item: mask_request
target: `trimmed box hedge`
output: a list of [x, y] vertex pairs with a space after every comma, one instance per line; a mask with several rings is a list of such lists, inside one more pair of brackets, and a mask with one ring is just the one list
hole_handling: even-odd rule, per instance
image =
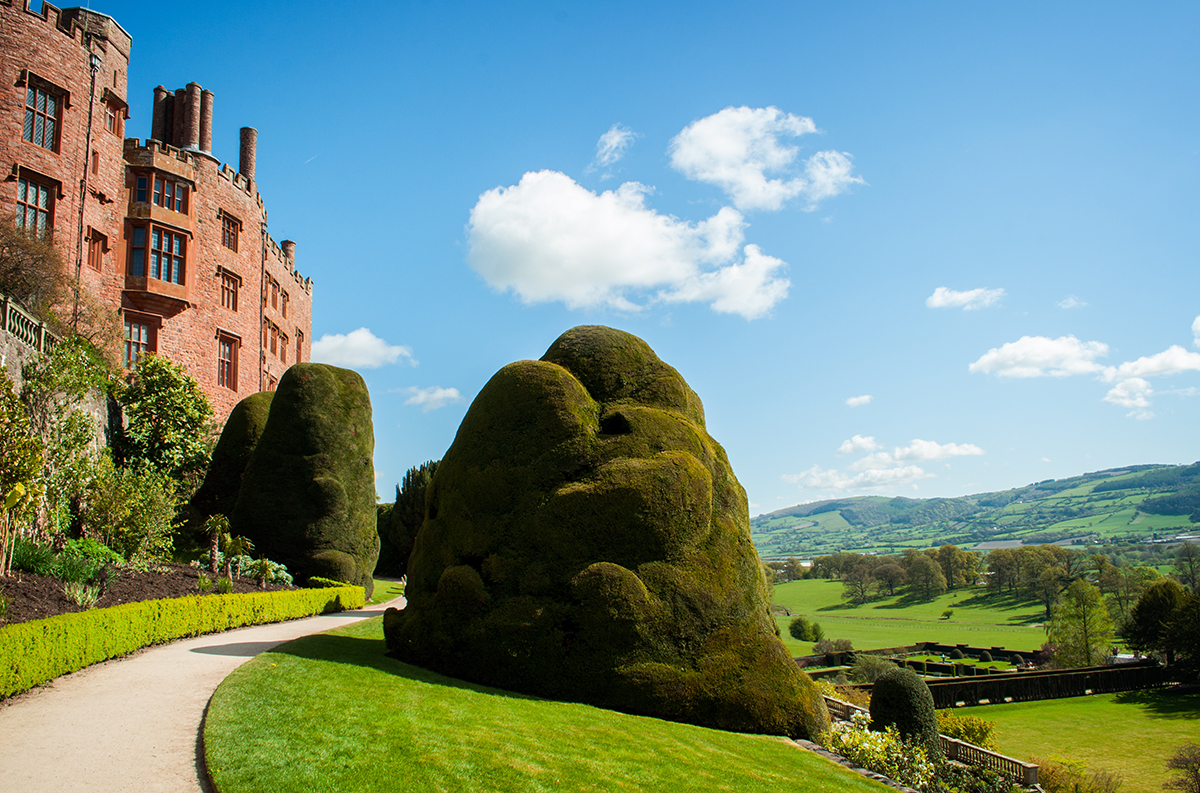
[[279, 622], [328, 612], [364, 607], [365, 593], [361, 586], [345, 586], [338, 588], [306, 589], [256, 593], [194, 596], [144, 601], [56, 616], [0, 628], [0, 697], [7, 697], [89, 665], [128, 654], [150, 645], [250, 625]]

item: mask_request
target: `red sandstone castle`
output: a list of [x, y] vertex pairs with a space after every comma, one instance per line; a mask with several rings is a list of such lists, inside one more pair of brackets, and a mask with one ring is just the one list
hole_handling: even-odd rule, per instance
[[125, 366], [150, 351], [182, 363], [209, 396], [222, 422], [236, 403], [250, 393], [273, 389], [286, 367], [310, 358], [312, 282], [294, 269], [295, 242], [276, 243], [267, 231], [267, 214], [255, 181], [256, 129], [242, 127], [238, 171], [212, 156], [213, 94], [194, 83], [171, 93], [161, 86], [155, 88], [151, 132], [145, 144], [124, 135], [128, 111], [126, 84], [132, 38], [111, 17], [81, 8], [59, 9], [45, 2], [40, 13], [28, 11], [28, 0], [0, 0], [0, 216], [38, 236], [49, 236], [83, 287], [123, 315]]

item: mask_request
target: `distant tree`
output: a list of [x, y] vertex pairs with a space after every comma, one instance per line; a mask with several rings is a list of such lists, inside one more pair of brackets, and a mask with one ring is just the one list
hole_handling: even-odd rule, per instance
[[895, 595], [895, 588], [903, 584], [907, 576], [904, 569], [895, 563], [882, 564], [874, 570], [873, 573], [881, 590], [886, 586], [889, 596]]
[[988, 586], [998, 592], [1007, 592], [1011, 594], [1015, 589], [1017, 582], [1018, 561], [1016, 551], [1008, 548], [998, 548], [989, 552], [987, 558]]
[[1184, 541], [1177, 552], [1174, 565], [1175, 573], [1179, 580], [1195, 594], [1200, 594], [1197, 584], [1200, 579], [1200, 547], [1189, 541]]
[[1110, 613], [1121, 635], [1125, 635], [1132, 609], [1148, 585], [1162, 577], [1155, 569], [1143, 566], [1121, 568], [1111, 565], [1103, 570], [1100, 580], [1100, 588], [1107, 596], [1107, 602]]
[[1181, 776], [1174, 777], [1163, 784], [1164, 788], [1178, 789], [1190, 793], [1200, 793], [1200, 746], [1190, 743], [1177, 748], [1174, 755], [1168, 759], [1166, 765], [1169, 770], [1175, 770], [1181, 772]]
[[896, 668], [896, 664], [882, 656], [859, 654], [856, 658], [853, 666], [849, 673], [851, 680], [862, 683], [874, 683], [881, 674]]
[[867, 565], [859, 564], [845, 574], [843, 581], [843, 599], [858, 604], [864, 604], [870, 600], [875, 579]]
[[940, 547], [937, 552], [937, 559], [947, 583], [947, 588], [952, 590], [960, 586], [965, 586], [973, 583], [978, 573], [978, 558], [975, 554], [969, 553], [951, 544], [947, 544]]
[[1166, 578], [1149, 585], [1132, 610], [1125, 638], [1130, 647], [1141, 652], [1163, 652], [1169, 665], [1174, 659], [1174, 649], [1168, 641], [1168, 624], [1189, 596], [1185, 589], [1174, 579]]
[[801, 580], [804, 576], [804, 568], [800, 560], [794, 557], [790, 557], [783, 563], [782, 572], [785, 581], [790, 581]]
[[1055, 608], [1047, 630], [1049, 641], [1057, 646], [1055, 658], [1063, 665], [1069, 667], [1093, 666], [1102, 663], [1112, 645], [1113, 625], [1100, 592], [1095, 586], [1079, 578], [1072, 582]]
[[907, 570], [907, 577], [909, 589], [924, 600], [930, 600], [947, 590], [947, 583], [941, 568], [933, 559], [924, 554], [918, 554], [913, 557]]
[[1200, 595], [1189, 594], [1184, 601], [1172, 614], [1165, 627], [1165, 645], [1173, 652], [1180, 675], [1194, 682], [1200, 679], [1200, 632], [1197, 628], [1200, 624]]

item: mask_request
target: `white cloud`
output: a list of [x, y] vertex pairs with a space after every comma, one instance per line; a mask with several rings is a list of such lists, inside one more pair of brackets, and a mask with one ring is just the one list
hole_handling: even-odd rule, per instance
[[986, 288], [980, 288], [964, 291], [958, 291], [943, 287], [937, 287], [933, 293], [926, 300], [926, 306], [930, 308], [955, 308], [960, 307], [964, 310], [972, 310], [986, 307], [992, 305], [1005, 296], [1006, 292], [1003, 288], [990, 289]]
[[470, 265], [495, 289], [514, 291], [525, 303], [561, 301], [571, 308], [605, 306], [628, 311], [640, 310], [639, 296], [650, 301], [675, 302], [705, 301], [717, 312], [740, 314], [750, 320], [762, 316], [787, 295], [790, 282], [779, 275], [786, 263], [762, 253], [756, 245], [743, 245], [746, 224], [741, 214], [728, 206], [698, 224], [661, 214], [644, 206], [649, 188], [633, 181], [597, 195], [558, 171], [527, 172], [517, 185], [486, 191], [472, 210], [468, 227]]
[[1142, 420], [1151, 419], [1154, 415], [1149, 409], [1150, 404], [1149, 398], [1154, 392], [1149, 382], [1141, 378], [1135, 377], [1118, 383], [1112, 388], [1104, 398], [1104, 402], [1132, 409], [1126, 416]]
[[[940, 444], [936, 442], [914, 439], [907, 447], [895, 447], [893, 452], [877, 452], [861, 459], [851, 465], [852, 470], [874, 470], [897, 466], [906, 461], [932, 461], [963, 456], [979, 456], [985, 453], [983, 449], [973, 444], [960, 444], [956, 443]], [[839, 453], [846, 447], [845, 443], [839, 449]]]
[[1200, 316], [1197, 316], [1192, 325], [1192, 331], [1194, 338], [1194, 342], [1196, 346], [1200, 347]]
[[990, 350], [969, 366], [969, 372], [995, 373], [999, 377], [1022, 378], [1048, 376], [1057, 377], [1101, 372], [1106, 369], [1093, 359], [1107, 355], [1108, 345], [1098, 341], [1082, 342], [1072, 335], [1054, 339], [1041, 336], [1025, 336], [1015, 342], [1011, 342]]
[[836, 470], [822, 469], [817, 465], [799, 474], [782, 476], [783, 480], [797, 485], [804, 490], [833, 491], [858, 490], [869, 490], [900, 487], [933, 476], [916, 465], [897, 468], [864, 471], [854, 475], [847, 475]]
[[411, 387], [404, 390], [412, 395], [403, 404], [420, 406], [423, 412], [428, 412], [442, 407], [449, 404], [461, 401], [461, 393], [455, 388], [445, 388], [435, 386], [424, 388]]
[[392, 345], [377, 337], [367, 328], [363, 327], [346, 334], [325, 334], [312, 344], [312, 360], [333, 365], [357, 369], [362, 368], [369, 369], [395, 363], [402, 358], [412, 365], [416, 365], [417, 361], [413, 359], [411, 347]]
[[1088, 303], [1080, 299], [1074, 295], [1069, 295], [1055, 305], [1063, 309], [1069, 309], [1086, 307]]
[[616, 122], [610, 129], [601, 136], [597, 143], [596, 154], [594, 159], [588, 170], [593, 170], [597, 167], [608, 167], [621, 159], [628, 148], [633, 142], [636, 136], [632, 130]]
[[848, 454], [863, 451], [874, 451], [880, 447], [873, 436], [863, 436], [855, 434], [852, 438], [845, 441], [841, 444], [837, 450], [839, 454]]
[[1200, 353], [1190, 352], [1177, 345], [1173, 345], [1164, 351], [1150, 356], [1144, 356], [1134, 361], [1122, 363], [1117, 367], [1108, 369], [1105, 374], [1105, 379], [1110, 382], [1127, 380], [1131, 378], [1140, 378], [1176, 374], [1187, 371], [1200, 371]]
[[868, 404], [872, 401], [873, 397], [870, 395], [862, 395], [849, 398], [844, 402], [851, 407], [856, 407]]
[[[681, 131], [668, 145], [672, 166], [688, 178], [718, 186], [729, 195], [735, 206], [744, 210], [762, 209], [778, 210], [790, 199], [800, 196], [807, 198], [808, 209], [814, 209], [819, 201], [845, 191], [853, 184], [864, 183], [862, 177], [851, 176], [852, 164], [850, 154], [833, 151], [819, 151], [804, 162], [804, 176], [790, 175], [798, 154], [797, 147], [786, 145], [785, 140], [818, 131], [812, 119], [784, 113], [777, 108], [727, 107], [719, 112], [694, 122]], [[770, 178], [768, 174], [778, 174], [783, 178]]]

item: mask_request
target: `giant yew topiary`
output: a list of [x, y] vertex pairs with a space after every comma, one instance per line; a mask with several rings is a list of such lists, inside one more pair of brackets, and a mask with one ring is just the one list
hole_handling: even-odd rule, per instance
[[318, 576], [363, 586], [369, 599], [373, 589], [373, 573], [379, 549], [373, 458], [374, 440], [370, 400], [363, 377], [352, 371], [323, 364], [302, 363], [291, 366], [281, 379], [261, 435], [245, 469], [240, 492], [231, 516], [232, 533], [250, 538], [259, 554], [284, 564], [298, 581]]
[[384, 624], [388, 648], [398, 658], [478, 683], [730, 730], [809, 736], [825, 731], [829, 719], [821, 697], [786, 652], [769, 611], [769, 596], [750, 534], [746, 498], [721, 447], [706, 432], [701, 401], [675, 369], [662, 362], [643, 340], [612, 328], [578, 327], [562, 335], [539, 361], [521, 361], [502, 368], [477, 396], [431, 481], [424, 522], [409, 561], [406, 610], [388, 610]]
[[201, 521], [215, 514], [230, 515], [236, 503], [246, 467], [266, 424], [274, 392], [259, 392], [242, 399], [231, 411], [214, 449], [204, 481], [191, 500], [191, 508]]

